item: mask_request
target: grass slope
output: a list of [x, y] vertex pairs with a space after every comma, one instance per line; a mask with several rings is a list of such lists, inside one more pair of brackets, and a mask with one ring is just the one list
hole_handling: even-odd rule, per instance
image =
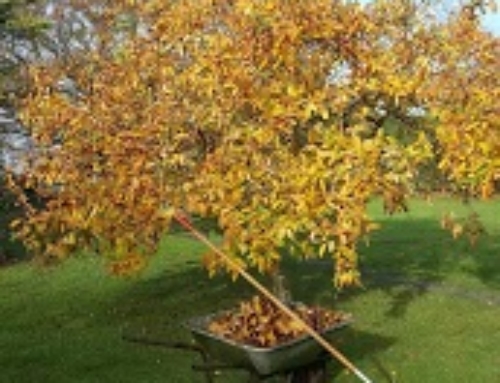
[[[384, 226], [373, 237], [370, 246], [361, 248], [365, 288], [336, 293], [331, 284], [331, 264], [326, 260], [305, 262], [287, 261], [285, 267], [295, 298], [338, 308], [354, 313], [355, 324], [338, 336], [337, 346], [376, 382], [500, 382], [500, 222], [496, 214], [500, 209], [500, 201], [483, 202], [473, 206], [481, 215], [489, 233], [472, 249], [465, 240], [452, 241], [449, 234], [439, 230], [438, 220], [442, 211], [455, 210], [459, 215], [469, 210], [449, 200], [438, 200], [432, 204], [417, 201], [412, 204], [410, 213], [391, 217], [384, 216], [376, 204], [371, 211]], [[189, 383], [203, 382], [203, 376], [191, 370], [191, 365], [199, 360], [190, 352], [133, 344], [123, 341], [120, 335], [143, 333], [156, 339], [189, 341], [189, 334], [180, 324], [189, 317], [232, 306], [236, 301], [254, 293], [243, 281], [231, 282], [225, 277], [209, 279], [199, 265], [199, 257], [206, 249], [184, 235], [166, 238], [161, 254], [144, 273], [131, 279], [119, 279], [108, 276], [99, 259], [88, 257], [75, 258], [52, 270], [39, 270], [28, 264], [18, 264], [0, 269], [0, 383], [48, 382]], [[356, 378], [332, 361], [329, 371], [336, 382], [357, 382]], [[217, 382], [244, 382], [244, 375], [223, 373]]]

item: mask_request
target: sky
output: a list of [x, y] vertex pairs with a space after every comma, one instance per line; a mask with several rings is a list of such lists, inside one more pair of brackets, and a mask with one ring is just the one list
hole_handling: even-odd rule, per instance
[[488, 30], [495, 34], [496, 36], [500, 36], [500, 11], [499, 11], [495, 13], [490, 13], [484, 16], [483, 17], [483, 26]]
[[[491, 32], [495, 35], [500, 37], [500, 0], [497, 0], [498, 9], [495, 12], [489, 11], [484, 15], [482, 17], [482, 23], [485, 29]], [[455, 4], [458, 2], [455, 0], [444, 1], [448, 6], [451, 4]], [[360, 3], [365, 4], [372, 2], [372, 0], [359, 0]]]

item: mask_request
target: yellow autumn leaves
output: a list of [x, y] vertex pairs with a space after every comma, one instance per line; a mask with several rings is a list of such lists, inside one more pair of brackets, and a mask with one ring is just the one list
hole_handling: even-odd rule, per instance
[[[182, 209], [197, 215], [217, 218], [223, 237], [222, 247], [240, 264], [264, 272], [274, 269], [284, 256], [333, 257], [335, 284], [340, 287], [359, 282], [357, 243], [377, 228], [365, 211], [367, 202], [380, 196], [389, 213], [405, 210], [407, 197], [415, 190], [421, 166], [433, 160], [451, 181], [467, 186], [474, 194], [491, 195], [500, 176], [498, 111], [498, 83], [494, 81], [498, 68], [498, 39], [453, 18], [438, 25], [425, 21], [417, 3], [410, 7], [407, 1], [376, 2], [366, 9], [353, 2], [268, 0], [264, 1], [185, 1], [171, 2], [109, 2], [109, 18], [134, 11], [143, 33], [130, 34], [110, 44], [109, 50], [98, 49], [64, 65], [41, 65], [33, 70], [33, 91], [24, 103], [23, 117], [40, 149], [35, 165], [28, 175], [30, 186], [51, 191], [49, 209], [36, 209], [17, 226], [18, 234], [35, 250], [62, 258], [77, 246], [87, 246], [109, 256], [116, 273], [138, 270], [155, 250], [162, 233], [168, 229], [171, 217], [165, 210]], [[70, 79], [79, 91], [76, 99], [58, 91], [55, 84], [63, 78]], [[204, 263], [213, 272], [225, 267], [216, 257], [207, 256]], [[468, 34], [470, 41], [459, 40], [452, 32], [459, 28]], [[378, 22], [388, 16], [392, 23]]]

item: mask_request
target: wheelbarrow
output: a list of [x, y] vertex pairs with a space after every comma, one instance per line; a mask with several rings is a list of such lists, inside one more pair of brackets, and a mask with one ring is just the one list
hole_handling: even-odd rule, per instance
[[[217, 373], [223, 370], [245, 370], [248, 374], [248, 382], [263, 382], [271, 378], [280, 377], [287, 383], [326, 383], [326, 365], [329, 359], [328, 355], [318, 343], [308, 335], [304, 335], [287, 342], [271, 347], [259, 347], [238, 343], [226, 338], [221, 337], [208, 330], [208, 324], [216, 317], [225, 312], [220, 312], [189, 319], [183, 326], [190, 331], [193, 342], [174, 342], [154, 340], [141, 337], [124, 336], [125, 340], [146, 344], [196, 352], [201, 356], [201, 362], [192, 365], [193, 371], [203, 372], [207, 383], [212, 383], [216, 381]], [[339, 331], [352, 323], [352, 318], [346, 315], [339, 321], [320, 332], [327, 341], [334, 341]]]

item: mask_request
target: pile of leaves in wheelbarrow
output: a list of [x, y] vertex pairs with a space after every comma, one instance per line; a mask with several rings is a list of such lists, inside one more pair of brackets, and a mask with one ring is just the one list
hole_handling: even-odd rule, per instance
[[[224, 312], [212, 319], [208, 326], [208, 330], [215, 335], [243, 344], [260, 347], [273, 347], [304, 336], [306, 332], [302, 325], [283, 312], [272, 302], [264, 297], [257, 295], [248, 300], [240, 302], [239, 306], [236, 310]], [[345, 313], [316, 306], [310, 306], [300, 303], [289, 303], [291, 309], [311, 327], [320, 333], [347, 320], [350, 316]]]

